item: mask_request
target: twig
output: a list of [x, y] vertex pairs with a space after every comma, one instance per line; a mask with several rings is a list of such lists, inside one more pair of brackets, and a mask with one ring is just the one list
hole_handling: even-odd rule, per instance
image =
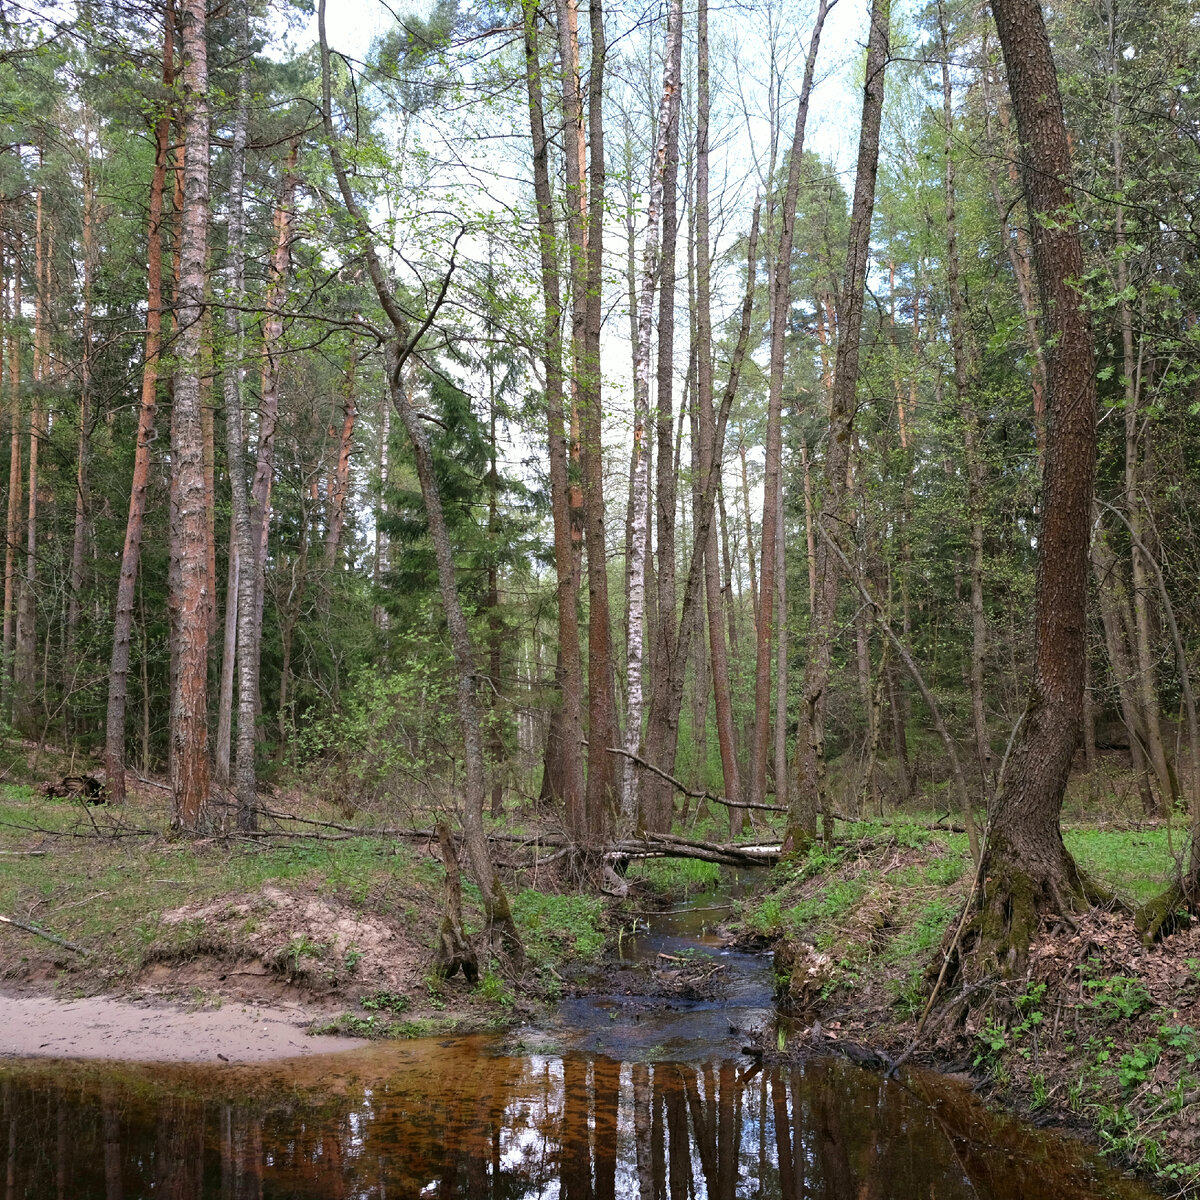
[[55, 944], [74, 951], [85, 957], [89, 956], [90, 952], [85, 948], [37, 926], [11, 917], [0, 915], [0, 923], [11, 925], [24, 931], [43, 938]]

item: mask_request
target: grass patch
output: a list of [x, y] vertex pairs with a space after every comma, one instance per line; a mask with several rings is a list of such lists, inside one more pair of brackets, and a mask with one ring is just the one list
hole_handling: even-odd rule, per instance
[[567, 961], [590, 961], [598, 958], [605, 946], [605, 936], [602, 925], [604, 906], [600, 897], [545, 893], [532, 889], [525, 889], [513, 895], [511, 901], [513, 915], [525, 942], [527, 953], [534, 962], [551, 965]]
[[[1140, 905], [1161, 893], [1175, 876], [1176, 862], [1169, 849], [1166, 829], [1123, 831], [1072, 829], [1064, 832], [1064, 842], [1081, 867], [1103, 885], [1127, 901]], [[1176, 854], [1182, 853], [1185, 837], [1182, 830], [1176, 830], [1174, 836]]]
[[632, 878], [645, 880], [655, 891], [672, 896], [686, 896], [693, 893], [706, 891], [716, 886], [720, 882], [722, 869], [718, 864], [690, 859], [647, 859], [636, 861], [630, 865], [628, 875]]

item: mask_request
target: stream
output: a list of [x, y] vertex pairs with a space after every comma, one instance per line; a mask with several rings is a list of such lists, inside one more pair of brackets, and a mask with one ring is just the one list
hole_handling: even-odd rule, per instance
[[774, 1027], [771, 959], [727, 948], [713, 931], [728, 914], [727, 892], [642, 918], [635, 935], [621, 938], [621, 960], [605, 972], [606, 993], [565, 999], [551, 1023], [508, 1033], [378, 1044], [340, 1054], [263, 1064], [195, 1066], [9, 1060], [0, 1062], [0, 1151], [6, 1158], [4, 1200], [142, 1200], [260, 1200], [560, 1197], [564, 1200], [736, 1198], [854, 1200], [990, 1198], [1020, 1200], [1132, 1200], [1154, 1194], [1110, 1168], [1081, 1142], [985, 1110], [966, 1087], [918, 1070], [891, 1081], [839, 1058], [822, 1057], [767, 1071], [743, 1051], [749, 1030]]

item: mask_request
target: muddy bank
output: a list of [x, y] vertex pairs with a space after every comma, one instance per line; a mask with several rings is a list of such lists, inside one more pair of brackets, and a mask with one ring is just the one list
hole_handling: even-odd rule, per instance
[[353, 1049], [366, 1043], [353, 1038], [308, 1034], [316, 1013], [299, 1005], [280, 1007], [228, 1004], [191, 1011], [147, 1002], [139, 1004], [104, 996], [62, 1002], [48, 997], [0, 995], [0, 1056], [99, 1059], [177, 1063], [232, 1062], [251, 1063]]

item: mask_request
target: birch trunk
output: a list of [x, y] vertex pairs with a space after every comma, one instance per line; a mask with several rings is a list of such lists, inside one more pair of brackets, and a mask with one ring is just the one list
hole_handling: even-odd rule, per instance
[[649, 454], [643, 444], [650, 416], [650, 354], [654, 293], [659, 274], [660, 218], [668, 156], [673, 142], [671, 127], [678, 119], [680, 103], [680, 67], [682, 36], [682, 0], [672, 0], [668, 16], [667, 55], [657, 122], [657, 133], [643, 245], [642, 272], [637, 303], [637, 336], [635, 370], [633, 456], [631, 475], [631, 536], [627, 566], [626, 589], [629, 600], [627, 665], [628, 685], [624, 761], [621, 795], [622, 827], [631, 829], [638, 817], [638, 776], [632, 755], [640, 755], [643, 714], [643, 645], [645, 602], [646, 539], [649, 511]]

